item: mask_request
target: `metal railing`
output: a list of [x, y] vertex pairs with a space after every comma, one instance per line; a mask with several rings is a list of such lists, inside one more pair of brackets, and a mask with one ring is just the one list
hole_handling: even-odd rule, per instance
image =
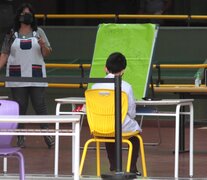
[[157, 20], [155, 19], [160, 19], [167, 20], [165, 19], [172, 20], [184, 20], [188, 22], [189, 23], [193, 20], [205, 20], [207, 19], [207, 15], [165, 15], [143, 14], [36, 14], [36, 16], [34, 16], [38, 19], [42, 19], [43, 20], [43, 24], [46, 24], [46, 21], [49, 19], [111, 19], [115, 21], [113, 22], [117, 22], [118, 20], [125, 19], [152, 19]]
[[[161, 69], [198, 69], [202, 68], [205, 69], [207, 68], [207, 64], [154, 64], [153, 67], [155, 69], [157, 69], [157, 77], [156, 86], [160, 86], [158, 87], [165, 86], [173, 86], [175, 85], [167, 84], [163, 84], [163, 82], [161, 78]], [[204, 74], [204, 78], [205, 76], [205, 71], [203, 72]], [[192, 86], [188, 84], [188, 85], [185, 86]], [[177, 87], [177, 84], [176, 85]]]
[[[197, 69], [202, 68], [206, 69], [207, 68], [207, 64], [155, 64], [154, 63], [153, 68], [158, 70], [158, 81], [161, 82], [161, 69]], [[47, 63], [46, 66], [46, 68], [56, 68], [73, 69], [77, 69], [81, 70], [81, 72], [80, 77], [84, 77], [84, 71], [91, 68], [91, 64], [55, 64]], [[60, 83], [56, 82], [58, 83], [48, 83], [48, 87], [51, 88], [87, 88], [87, 84], [70, 84]], [[0, 82], [0, 87], [4, 87], [5, 83], [4, 82]], [[161, 85], [159, 82], [159, 86], [175, 86], [173, 85]], [[185, 85], [188, 86], [190, 85]]]
[[39, 19], [117, 19], [115, 18], [122, 19], [167, 19], [186, 20], [190, 20], [188, 19], [200, 20], [207, 19], [207, 15], [158, 15], [150, 14], [146, 15], [142, 14], [36, 14], [35, 17]]
[[153, 68], [160, 68], [165, 69], [163, 68], [168, 69], [188, 69], [203, 68], [207, 68], [207, 64], [155, 64], [154, 63]]
[[[56, 68], [73, 69], [77, 69], [81, 70], [81, 74], [80, 77], [84, 77], [84, 72], [86, 69], [90, 69], [91, 65], [92, 64], [56, 64], [48, 63], [47, 65], [46, 63], [46, 68]], [[87, 84], [70, 84], [60, 83], [56, 82], [58, 83], [48, 83], [48, 87], [53, 88], [87, 88]], [[5, 85], [5, 83], [4, 82], [0, 82], [0, 87], [4, 87]]]

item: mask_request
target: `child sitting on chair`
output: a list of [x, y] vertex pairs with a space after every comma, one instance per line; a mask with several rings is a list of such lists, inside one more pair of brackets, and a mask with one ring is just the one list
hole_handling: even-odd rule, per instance
[[[128, 111], [124, 121], [122, 125], [122, 132], [126, 132], [141, 131], [141, 129], [136, 120], [134, 119], [136, 115], [136, 107], [135, 100], [132, 88], [130, 84], [125, 81], [122, 80], [122, 86], [121, 84], [122, 89], [128, 96]], [[127, 65], [126, 59], [124, 55], [118, 52], [115, 52], [110, 55], [106, 61], [105, 70], [107, 74], [105, 78], [114, 78], [115, 75], [123, 75]], [[130, 140], [133, 146], [133, 148], [131, 166], [130, 172], [135, 173], [136, 173], [137, 176], [141, 176], [141, 174], [137, 169], [136, 165], [138, 157], [139, 151], [139, 141], [136, 137], [132, 137], [128, 140]], [[115, 172], [116, 168], [115, 151], [115, 143], [105, 143], [106, 149], [107, 152], [110, 165], [110, 170]], [[114, 89], [114, 84], [112, 83], [97, 83], [92, 86], [92, 89]]]

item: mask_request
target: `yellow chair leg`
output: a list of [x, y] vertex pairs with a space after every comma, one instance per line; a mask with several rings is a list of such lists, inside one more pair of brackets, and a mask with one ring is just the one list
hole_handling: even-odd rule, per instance
[[147, 177], [147, 175], [146, 162], [145, 157], [144, 146], [142, 138], [140, 135], [137, 135], [138, 138], [140, 143], [140, 151], [142, 164], [143, 174], [144, 177]]
[[100, 176], [100, 142], [96, 141], [96, 146], [97, 158], [96, 156], [97, 160], [97, 176], [101, 177]]
[[[100, 162], [100, 142], [113, 142], [114, 144], [114, 140], [98, 140], [98, 141], [95, 139], [90, 139], [85, 143], [83, 152], [80, 164], [80, 175], [82, 175], [82, 172], [86, 156], [89, 144], [93, 142], [96, 142], [96, 146], [97, 170], [97, 176], [101, 177], [100, 176], [100, 171], [101, 167]], [[137, 135], [138, 140], [139, 138], [140, 145], [140, 149], [141, 159], [142, 163], [143, 177], [147, 177], [147, 171], [145, 157], [144, 146], [142, 138], [140, 135]], [[127, 163], [126, 172], [130, 172], [131, 164], [132, 155], [133, 147], [132, 143], [128, 140], [124, 139], [122, 141], [123, 143], [127, 143], [129, 145], [128, 154], [128, 158]]]
[[130, 172], [131, 165], [132, 153], [133, 148], [132, 143], [128, 140], [123, 140], [123, 142], [128, 144], [129, 145], [128, 152], [128, 158], [127, 163], [126, 172]]
[[80, 171], [79, 169], [80, 173], [81, 176], [82, 173], [83, 167], [85, 160], [85, 159], [87, 152], [88, 147], [90, 143], [96, 141], [94, 139], [90, 139], [85, 143], [83, 152], [80, 164]]

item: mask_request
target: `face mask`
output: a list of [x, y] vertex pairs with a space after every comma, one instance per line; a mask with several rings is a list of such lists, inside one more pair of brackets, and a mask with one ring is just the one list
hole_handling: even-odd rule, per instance
[[24, 13], [26, 14], [20, 16], [19, 20], [22, 24], [23, 23], [27, 25], [30, 25], [33, 21], [33, 19], [32, 14], [28, 13]]

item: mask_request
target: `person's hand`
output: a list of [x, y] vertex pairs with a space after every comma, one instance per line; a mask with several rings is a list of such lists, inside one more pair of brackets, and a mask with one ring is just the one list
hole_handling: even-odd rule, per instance
[[39, 37], [38, 40], [38, 42], [41, 48], [45, 47], [45, 40], [44, 42], [43, 38]]
[[48, 48], [43, 38], [41, 37], [39, 37], [38, 40], [38, 42], [41, 48], [41, 50], [43, 57], [45, 57], [49, 55], [51, 52], [52, 50], [49, 46]]

